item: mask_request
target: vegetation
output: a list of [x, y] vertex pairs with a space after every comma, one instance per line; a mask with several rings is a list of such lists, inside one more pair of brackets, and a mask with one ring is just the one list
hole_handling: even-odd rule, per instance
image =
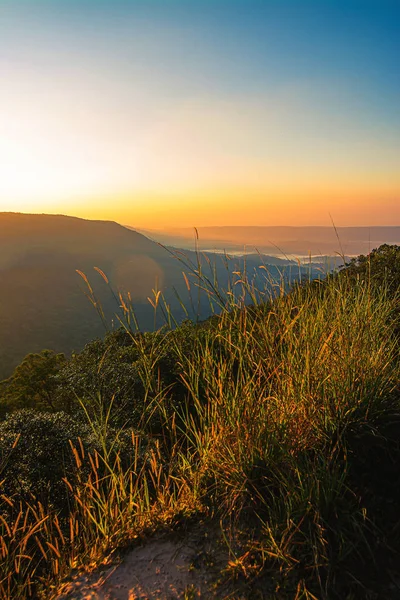
[[[215, 282], [197, 272], [197, 283], [206, 291], [218, 314], [208, 321], [146, 333], [133, 332], [128, 325], [87, 346], [68, 361], [44, 352], [39, 358], [28, 357], [0, 392], [8, 412], [0, 426], [0, 479], [3, 490], [0, 502], [0, 598], [52, 597], [71, 569], [96, 564], [111, 550], [159, 528], [195, 518], [219, 522], [231, 554], [221, 579], [234, 582], [238, 597], [345, 599], [389, 597], [388, 575], [398, 556], [398, 518], [400, 441], [398, 327], [398, 281], [394, 265], [400, 264], [400, 249], [385, 246], [322, 281], [303, 283], [270, 296], [260, 292], [242, 272], [224, 293]], [[48, 369], [43, 388], [49, 392], [48, 400], [40, 394], [21, 392]], [[152, 303], [168, 315], [168, 309], [157, 294]], [[187, 277], [188, 289], [196, 282]]]
[[[7, 344], [0, 344], [0, 380], [9, 377], [27, 353], [40, 353], [44, 347], [70, 356], [72, 352], [80, 351], [89, 341], [101, 336], [117, 322], [116, 314], [121, 317], [120, 301], [111, 289], [130, 293], [134, 302], [136, 317], [143, 331], [156, 329], [164, 323], [160, 310], [155, 321], [153, 309], [147, 300], [156, 284], [165, 296], [173, 314], [180, 321], [186, 316], [203, 319], [209, 316], [209, 305], [205, 293], [198, 296], [193, 306], [189, 301], [180, 263], [173, 255], [146, 237], [113, 222], [87, 220], [59, 215], [31, 215], [0, 212], [0, 289], [5, 291], [0, 298], [0, 340], [7, 340]], [[212, 254], [201, 258], [204, 267], [214, 261], [220, 283], [225, 286], [227, 264], [222, 257], [215, 259]], [[93, 300], [93, 293], [102, 306], [101, 319], [83, 293]], [[279, 269], [290, 270], [294, 265], [287, 261], [284, 265], [272, 266], [271, 271], [279, 277]], [[91, 285], [90, 291], [79, 276], [76, 270], [90, 275]], [[259, 255], [248, 258], [249, 267], [257, 267], [262, 262]], [[185, 251], [187, 258], [196, 263], [195, 252]], [[238, 260], [229, 262], [230, 271], [235, 271]], [[96, 266], [100, 266], [108, 276], [104, 280], [102, 272]], [[185, 303], [178, 302], [175, 291]], [[308, 271], [304, 269], [296, 269], [295, 278], [300, 271]], [[310, 265], [309, 270], [318, 268]]]
[[10, 409], [30, 407], [40, 409], [55, 410], [55, 394], [58, 384], [56, 376], [65, 362], [65, 356], [48, 350], [44, 350], [37, 354], [29, 354], [15, 370], [10, 378], [0, 383], [0, 387], [2, 396], [2, 404], [1, 408], [4, 413]]

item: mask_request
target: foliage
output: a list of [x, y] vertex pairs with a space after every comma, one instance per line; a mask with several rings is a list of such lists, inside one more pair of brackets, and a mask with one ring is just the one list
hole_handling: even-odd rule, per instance
[[20, 408], [34, 408], [38, 410], [46, 409], [54, 411], [59, 408], [56, 396], [56, 392], [58, 384], [56, 376], [66, 361], [64, 354], [57, 354], [49, 350], [44, 350], [39, 353], [27, 355], [19, 366], [16, 367], [11, 377], [0, 384], [0, 408], [3, 415], [8, 411]]
[[400, 284], [400, 246], [384, 244], [375, 249], [367, 256], [361, 255], [353, 259], [345, 265], [346, 277], [358, 278], [372, 283], [373, 285], [380, 286], [384, 285], [390, 293], [394, 294], [399, 290]]
[[106, 335], [105, 340], [96, 340], [88, 344], [81, 353], [77, 353], [65, 364], [58, 377], [60, 397], [64, 406], [68, 411], [75, 410], [80, 410], [80, 401], [83, 401], [86, 407], [92, 413], [98, 410], [98, 397], [102, 399], [103, 406], [107, 407], [112, 403], [116, 421], [122, 423], [128, 420], [134, 422], [138, 420], [137, 412], [140, 408], [140, 397], [144, 396], [136, 365], [137, 353], [129, 337], [130, 344], [120, 338], [122, 331]]
[[93, 446], [93, 440], [89, 440], [91, 432], [87, 424], [81, 422], [62, 412], [50, 413], [44, 413], [30, 409], [24, 409], [13, 413], [0, 423], [0, 451], [6, 464], [4, 490], [10, 497], [29, 498], [34, 495], [44, 503], [54, 504], [59, 508], [63, 507], [67, 497], [65, 485], [61, 479], [66, 476], [72, 479], [75, 469], [75, 463], [71, 450], [70, 444], [78, 445], [81, 439], [86, 447]]
[[[59, 392], [74, 397], [73, 411], [78, 405], [88, 421], [87, 429], [70, 415], [16, 412], [1, 424], [3, 497], [0, 545], [4, 567], [0, 567], [0, 598], [21, 597], [49, 592], [71, 568], [101, 560], [110, 549], [160, 527], [201, 514], [204, 520], [218, 518], [231, 555], [224, 574], [235, 580], [242, 597], [311, 598], [324, 599], [390, 597], [383, 575], [400, 550], [396, 534], [400, 488], [397, 465], [400, 459], [398, 321], [395, 269], [389, 274], [392, 252], [384, 248], [370, 259], [373, 270], [360, 259], [324, 281], [297, 286], [269, 300], [242, 273], [233, 284], [236, 293], [222, 293], [206, 278], [200, 281], [220, 313], [207, 322], [142, 334], [123, 329], [91, 344], [57, 373]], [[49, 456], [58, 470], [51, 485], [65, 485], [67, 502], [62, 508], [64, 521], [59, 520], [52, 495], [36, 505], [29, 494], [40, 481], [49, 481]], [[33, 475], [28, 487], [8, 492], [14, 479], [27, 481], [30, 469]]]

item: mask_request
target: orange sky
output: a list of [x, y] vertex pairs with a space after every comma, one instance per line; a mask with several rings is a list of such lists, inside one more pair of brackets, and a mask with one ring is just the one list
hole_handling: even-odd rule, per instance
[[177, 227], [194, 227], [220, 225], [331, 225], [332, 219], [337, 226], [354, 226], [395, 225], [400, 223], [400, 203], [397, 199], [396, 190], [387, 190], [387, 196], [372, 189], [304, 191], [267, 191], [263, 192], [243, 189], [217, 192], [211, 190], [198, 193], [191, 192], [166, 195], [162, 193], [134, 193], [130, 196], [126, 195], [105, 197], [100, 194], [94, 198], [71, 198], [67, 201], [29, 202], [10, 203], [4, 206], [4, 210], [23, 212], [37, 212], [72, 215], [84, 218], [114, 220], [123, 224], [146, 229], [165, 229]]
[[96, 11], [92, 2], [59, 2], [52, 12], [39, 0], [35, 9], [16, 10], [14, 2], [0, 7], [5, 27], [0, 39], [2, 90], [0, 97], [0, 211], [61, 213], [89, 218], [110, 219], [138, 227], [156, 229], [176, 226], [330, 224], [332, 218], [337, 225], [400, 225], [400, 97], [394, 49], [399, 39], [392, 30], [393, 16], [381, 11], [369, 14], [344, 10], [324, 13], [319, 3], [314, 11], [297, 11], [297, 4], [288, 0], [286, 13], [274, 3], [259, 3], [250, 14], [243, 2], [232, 3], [231, 13], [184, 8], [171, 11], [132, 10], [133, 3], [100, 2]]

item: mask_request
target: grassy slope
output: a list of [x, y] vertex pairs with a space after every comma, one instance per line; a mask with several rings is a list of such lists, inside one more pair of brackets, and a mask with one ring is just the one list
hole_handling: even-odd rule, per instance
[[[397, 423], [399, 367], [393, 321], [393, 301], [386, 297], [384, 288], [374, 292], [367, 283], [346, 280], [345, 276], [301, 288], [276, 299], [271, 305], [260, 304], [254, 295], [254, 307], [244, 307], [238, 295], [210, 325], [196, 328], [187, 345], [185, 329], [154, 336], [154, 345], [142, 353], [141, 374], [145, 390], [145, 409], [142, 431], [132, 438], [132, 468], [126, 469], [107, 444], [90, 458], [78, 447], [73, 449], [78, 467], [78, 478], [69, 488], [74, 499], [63, 521], [45, 507], [35, 504], [15, 504], [2, 526], [2, 568], [0, 598], [25, 597], [42, 586], [50, 598], [52, 587], [73, 567], [95, 563], [110, 550], [141, 534], [200, 514], [204, 520], [219, 518], [233, 552], [226, 573], [243, 581], [243, 596], [252, 598], [257, 590], [269, 598], [373, 598], [374, 576], [373, 561], [379, 550], [388, 568], [392, 554], [388, 548], [399, 517], [392, 508], [399, 498], [396, 464], [399, 458]], [[166, 350], [178, 368], [186, 402], [175, 403], [174, 387], [164, 385], [158, 373], [158, 356]], [[149, 436], [146, 427], [156, 412], [162, 425], [161, 435]], [[253, 293], [245, 280], [237, 285]], [[136, 339], [140, 353], [141, 337]]]

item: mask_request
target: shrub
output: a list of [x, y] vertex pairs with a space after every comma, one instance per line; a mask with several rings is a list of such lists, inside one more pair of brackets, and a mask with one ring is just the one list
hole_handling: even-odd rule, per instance
[[67, 477], [73, 480], [76, 467], [75, 461], [71, 451], [70, 442], [79, 446], [79, 439], [85, 446], [93, 446], [93, 442], [90, 438], [91, 432], [87, 425], [62, 412], [50, 413], [26, 409], [12, 413], [0, 424], [0, 451], [3, 456], [3, 469], [2, 476], [5, 480], [3, 490], [6, 495], [28, 499], [33, 495], [43, 503], [53, 505], [60, 509], [65, 508], [67, 497], [67, 489], [62, 479]]

